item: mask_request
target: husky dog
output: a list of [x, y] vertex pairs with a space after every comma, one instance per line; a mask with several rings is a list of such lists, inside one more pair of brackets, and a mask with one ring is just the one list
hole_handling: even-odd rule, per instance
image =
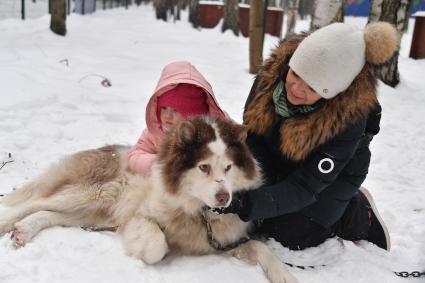
[[[200, 117], [181, 122], [170, 132], [161, 147], [157, 162], [154, 166], [150, 177], [136, 176], [129, 171], [127, 164], [127, 146], [107, 146], [97, 149], [78, 152], [66, 158], [30, 183], [3, 198], [1, 203], [11, 207], [0, 215], [0, 235], [12, 231], [11, 237], [17, 247], [23, 246], [41, 230], [51, 226], [116, 227], [117, 232], [121, 235], [126, 253], [149, 264], [158, 263], [168, 254], [181, 255], [196, 255], [219, 254], [236, 257], [251, 264], [260, 264], [268, 279], [274, 283], [282, 282], [293, 283], [295, 279], [264, 243], [253, 240], [240, 241], [246, 238], [251, 224], [243, 222], [234, 214], [217, 215], [204, 209], [208, 207], [215, 208], [229, 206], [234, 192], [259, 186], [261, 182], [260, 170], [245, 143], [246, 129], [229, 121]], [[227, 252], [219, 247], [232, 247]], [[231, 245], [239, 241], [240, 245]]]

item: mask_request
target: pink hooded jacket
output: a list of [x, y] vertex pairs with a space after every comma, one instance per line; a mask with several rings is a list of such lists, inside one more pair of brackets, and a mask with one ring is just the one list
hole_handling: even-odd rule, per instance
[[227, 114], [219, 106], [214, 96], [212, 87], [196, 68], [190, 63], [186, 61], [178, 61], [166, 65], [162, 71], [160, 78], [154, 92], [147, 105], [146, 110], [146, 121], [147, 127], [143, 132], [135, 145], [128, 151], [128, 163], [131, 170], [136, 174], [149, 175], [153, 162], [155, 161], [159, 146], [165, 136], [165, 132], [161, 128], [156, 114], [158, 97], [163, 93], [173, 88], [180, 83], [192, 84], [201, 88], [207, 93], [207, 103], [209, 107], [209, 116], [225, 118], [229, 118]]

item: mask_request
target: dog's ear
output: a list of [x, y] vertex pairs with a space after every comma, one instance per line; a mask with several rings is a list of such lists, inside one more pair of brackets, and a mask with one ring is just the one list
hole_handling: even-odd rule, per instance
[[186, 120], [186, 121], [181, 122], [178, 127], [178, 131], [179, 139], [182, 143], [190, 143], [194, 141], [196, 133], [196, 130], [194, 124], [190, 121]]
[[240, 142], [245, 143], [246, 141], [247, 136], [248, 132], [248, 128], [244, 125], [234, 124], [237, 140]]

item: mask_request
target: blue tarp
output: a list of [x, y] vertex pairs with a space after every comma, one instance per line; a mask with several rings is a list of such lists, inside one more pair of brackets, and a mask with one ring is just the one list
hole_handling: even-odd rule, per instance
[[[346, 5], [345, 14], [345, 15], [352, 16], [368, 16], [370, 11], [371, 1], [369, 0], [348, 0]], [[425, 0], [413, 0], [412, 6], [411, 9], [411, 14], [415, 13], [417, 11], [425, 11]]]
[[367, 0], [356, 0], [358, 1], [348, 0], [346, 6], [345, 11], [345, 15], [354, 16], [368, 16], [370, 11], [371, 2]]

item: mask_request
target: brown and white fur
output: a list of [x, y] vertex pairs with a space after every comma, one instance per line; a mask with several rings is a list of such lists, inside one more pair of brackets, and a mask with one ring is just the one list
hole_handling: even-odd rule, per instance
[[[18, 248], [23, 246], [41, 230], [56, 225], [65, 226], [118, 227], [117, 231], [122, 237], [126, 253], [149, 264], [157, 263], [167, 255], [195, 255], [218, 254], [236, 257], [248, 263], [260, 265], [271, 283], [297, 282], [263, 242], [251, 240], [227, 252], [217, 251], [208, 240], [207, 229], [202, 216], [202, 210], [205, 206], [214, 207], [222, 207], [230, 204], [233, 192], [257, 187], [261, 182], [260, 170], [245, 144], [246, 131], [242, 126], [226, 121], [207, 118], [194, 118], [178, 124], [170, 133], [161, 147], [158, 159], [150, 177], [137, 176], [128, 171], [126, 155], [128, 148], [120, 146], [111, 146], [79, 152], [66, 158], [30, 183], [3, 198], [2, 204], [11, 207], [0, 215], [0, 235], [11, 231], [13, 240]], [[208, 217], [214, 239], [224, 246], [233, 243], [246, 236], [251, 224], [241, 221], [235, 214], [219, 215], [209, 212]]]

